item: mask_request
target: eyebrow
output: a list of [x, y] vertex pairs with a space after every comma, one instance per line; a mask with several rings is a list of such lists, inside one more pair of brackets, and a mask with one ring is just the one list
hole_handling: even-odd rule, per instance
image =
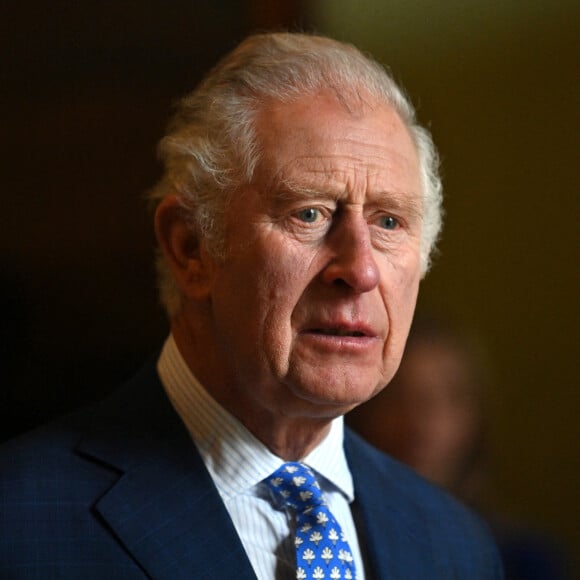
[[[329, 199], [338, 203], [349, 195], [345, 189], [341, 190], [321, 189], [317, 187], [313, 187], [290, 180], [284, 180], [272, 185], [276, 192], [272, 202], [276, 205], [280, 203], [314, 199]], [[402, 212], [412, 217], [421, 218], [423, 214], [422, 196], [410, 193], [391, 191], [377, 191], [369, 193], [366, 205], [379, 207], [396, 212]]]

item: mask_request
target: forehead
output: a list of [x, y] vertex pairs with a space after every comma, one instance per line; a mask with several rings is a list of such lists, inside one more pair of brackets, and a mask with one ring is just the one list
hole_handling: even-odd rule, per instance
[[306, 187], [321, 187], [336, 194], [363, 192], [367, 193], [386, 191], [418, 197], [420, 192], [419, 170], [416, 149], [407, 129], [394, 109], [386, 104], [360, 101], [356, 108], [347, 110], [330, 92], [303, 97], [291, 103], [274, 102], [266, 105], [258, 117], [257, 132], [263, 158], [258, 168], [258, 177], [273, 186], [276, 182], [291, 182]]

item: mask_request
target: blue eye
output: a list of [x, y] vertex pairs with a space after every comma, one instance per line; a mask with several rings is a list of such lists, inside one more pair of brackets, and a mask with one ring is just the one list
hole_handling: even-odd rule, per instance
[[307, 208], [302, 210], [297, 213], [297, 217], [302, 221], [308, 223], [314, 223], [319, 219], [320, 215], [320, 210], [313, 208]]
[[392, 216], [384, 216], [380, 218], [379, 223], [380, 227], [381, 227], [387, 230], [395, 230], [399, 225], [399, 223], [397, 219]]

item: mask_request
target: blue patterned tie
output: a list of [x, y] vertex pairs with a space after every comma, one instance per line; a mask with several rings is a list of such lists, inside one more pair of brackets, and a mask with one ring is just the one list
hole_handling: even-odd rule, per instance
[[351, 551], [340, 526], [328, 508], [319, 485], [312, 470], [304, 464], [296, 462], [289, 462], [284, 464], [265, 481], [277, 497], [282, 498], [283, 504], [296, 513], [296, 532], [295, 536], [296, 558], [296, 580], [352, 580], [356, 578], [355, 567]]

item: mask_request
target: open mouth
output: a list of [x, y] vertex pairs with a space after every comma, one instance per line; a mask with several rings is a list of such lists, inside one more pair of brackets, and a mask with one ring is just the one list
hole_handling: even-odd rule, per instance
[[350, 330], [345, 329], [333, 328], [325, 329], [315, 328], [308, 331], [313, 334], [333, 336], [348, 337], [364, 337], [367, 335], [363, 332]]

